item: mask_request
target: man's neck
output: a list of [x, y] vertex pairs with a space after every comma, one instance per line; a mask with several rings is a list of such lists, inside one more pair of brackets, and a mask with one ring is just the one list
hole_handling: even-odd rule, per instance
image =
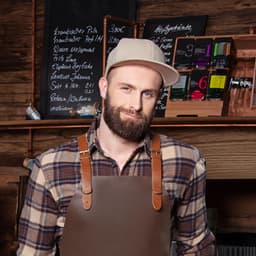
[[97, 138], [103, 151], [104, 151], [105, 155], [110, 157], [116, 161], [118, 164], [121, 171], [125, 164], [131, 156], [132, 154], [141, 143], [139, 142], [135, 142], [127, 140], [123, 138], [112, 132], [108, 126], [105, 122], [104, 118], [101, 116], [100, 124], [97, 130]]

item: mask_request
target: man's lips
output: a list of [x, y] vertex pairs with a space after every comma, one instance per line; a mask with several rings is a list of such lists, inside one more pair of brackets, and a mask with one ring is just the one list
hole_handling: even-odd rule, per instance
[[128, 117], [132, 119], [137, 120], [142, 119], [142, 116], [138, 114], [127, 111], [122, 111], [123, 114]]

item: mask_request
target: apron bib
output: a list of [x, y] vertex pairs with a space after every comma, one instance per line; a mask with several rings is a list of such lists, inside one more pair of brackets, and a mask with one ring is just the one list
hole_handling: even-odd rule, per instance
[[[83, 163], [81, 159], [82, 173], [82, 186], [73, 197], [70, 203], [67, 214], [62, 239], [60, 243], [60, 256], [148, 256], [170, 256], [171, 226], [170, 205], [167, 193], [162, 191], [162, 187], [159, 183], [159, 173], [154, 175], [152, 170], [152, 177], [136, 176], [97, 176], [91, 177], [91, 173], [87, 174], [83, 173], [83, 167], [89, 163]], [[88, 162], [91, 160], [86, 155]], [[80, 152], [84, 152], [80, 147]], [[88, 172], [89, 167], [84, 172]]]

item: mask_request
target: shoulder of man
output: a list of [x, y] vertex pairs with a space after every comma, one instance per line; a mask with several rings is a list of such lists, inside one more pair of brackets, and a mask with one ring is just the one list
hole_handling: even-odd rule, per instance
[[195, 146], [185, 142], [177, 140], [171, 137], [166, 135], [160, 134], [161, 144], [161, 149], [163, 160], [168, 159], [178, 158], [189, 159], [192, 161], [196, 162], [203, 158], [203, 157], [199, 149]]
[[34, 171], [35, 176], [39, 169], [48, 184], [52, 184], [53, 186], [58, 183], [64, 183], [62, 182], [73, 183], [78, 183], [80, 179], [80, 173], [79, 168], [80, 164], [78, 151], [77, 138], [72, 140], [64, 143], [54, 148], [50, 148], [50, 149], [42, 153], [32, 160], [33, 164], [30, 163], [30, 167], [32, 174]]
[[182, 197], [184, 192], [191, 182], [195, 182], [198, 180], [204, 180], [206, 175], [205, 160], [198, 148], [188, 143], [182, 142], [165, 135], [160, 135], [161, 141], [162, 164], [163, 168], [163, 178], [167, 189], [175, 193], [178, 198]]
[[63, 162], [71, 162], [75, 161], [78, 155], [78, 151], [77, 138], [59, 145], [54, 148], [51, 148], [37, 156], [34, 163], [38, 165], [40, 165], [40, 167], [48, 166], [51, 164], [55, 164]]

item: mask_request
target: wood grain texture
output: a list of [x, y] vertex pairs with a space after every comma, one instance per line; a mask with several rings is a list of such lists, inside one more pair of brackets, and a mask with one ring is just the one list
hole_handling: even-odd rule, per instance
[[[185, 142], [191, 143], [200, 148], [207, 161], [207, 204], [218, 209], [219, 228], [224, 230], [256, 232], [255, 201], [254, 183], [247, 184], [247, 179], [254, 178], [251, 182], [255, 182], [255, 171], [256, 133], [254, 127], [226, 127], [220, 128], [178, 127], [176, 128], [155, 128], [155, 130], [165, 133]], [[31, 94], [32, 75], [31, 71], [32, 67], [31, 43], [32, 29], [31, 0], [18, 0], [14, 1], [0, 1], [0, 120], [25, 120], [25, 108], [34, 96], [37, 108], [40, 100], [40, 84], [41, 56], [43, 41], [44, 19], [44, 0], [37, 0], [36, 15], [35, 68], [35, 95]], [[255, 18], [256, 8], [256, 0], [212, 0], [208, 1], [198, 0], [161, 0], [157, 1], [147, 0], [137, 0], [137, 21], [143, 23], [146, 19], [155, 18], [200, 15], [209, 15], [206, 30], [206, 35], [240, 34], [246, 34], [250, 25], [256, 26]], [[0, 244], [0, 255], [10, 256], [15, 254], [16, 243], [15, 238], [15, 217], [17, 206], [17, 176], [6, 176], [0, 179], [0, 203], [1, 207]], [[24, 158], [27, 154], [29, 136], [27, 131], [19, 131], [0, 131], [0, 156], [1, 166], [21, 166]], [[69, 140], [82, 133], [84, 129], [74, 129], [38, 130], [33, 133], [32, 155], [36, 155], [48, 149]], [[229, 182], [230, 176], [236, 181]], [[224, 180], [214, 180], [218, 177]]]
[[17, 246], [16, 239], [16, 226], [17, 222], [16, 217], [17, 197], [18, 189], [17, 182], [15, 185], [15, 176], [12, 181], [10, 176], [8, 183], [0, 183], [0, 220], [1, 218], [0, 227], [0, 255], [10, 256], [15, 254], [15, 250]]
[[207, 204], [209, 208], [217, 209], [215, 218], [216, 216], [217, 228], [218, 232], [247, 232], [256, 233], [256, 207], [254, 202], [255, 200], [255, 181], [251, 180], [247, 180], [217, 181], [212, 180], [207, 182], [206, 193]]
[[210, 179], [256, 179], [255, 163], [256, 139], [255, 128], [248, 128], [238, 127], [234, 128], [228, 127], [212, 127], [196, 128], [190, 127], [192, 128], [170, 128], [165, 130], [161, 129], [157, 129], [157, 131], [162, 132], [177, 139], [196, 146], [200, 149], [206, 160], [207, 172], [207, 178]]
[[146, 19], [164, 17], [192, 16], [201, 15], [208, 15], [208, 19], [206, 31], [206, 35], [225, 34], [239, 34], [248, 33], [248, 29], [250, 25], [255, 25], [255, 20], [253, 16], [256, 11], [256, 4], [254, 0], [246, 1], [230, 1], [232, 0], [224, 1], [220, 0], [214, 1], [213, 0], [207, 1], [196, 0], [190, 1], [164, 1], [162, 0], [158, 1], [138, 0], [138, 9], [137, 14], [138, 20], [142, 23], [144, 23]]
[[[19, 87], [19, 83], [26, 84], [26, 88], [30, 86], [32, 77], [31, 70], [31, 55], [32, 17], [31, 10], [32, 8], [31, 1], [25, 0], [16, 0], [15, 4], [11, 1], [0, 1], [0, 8], [1, 12], [0, 19], [0, 46], [2, 50], [0, 52], [0, 85], [8, 83], [13, 86], [14, 90], [13, 92], [8, 91], [5, 96], [0, 96], [0, 104], [4, 104], [10, 107], [17, 104], [16, 101], [17, 97], [12, 97], [6, 95], [9, 94], [16, 94], [15, 87]], [[159, 1], [137, 0], [137, 21], [143, 23], [147, 19], [154, 18], [183, 16], [202, 15], [208, 15], [208, 20], [206, 30], [206, 35], [239, 34], [247, 33], [250, 25], [256, 26], [255, 21], [256, 5], [255, 1], [240, 0], [234, 1], [230, 0], [224, 1], [201, 1], [203, 0], [183, 1]], [[36, 3], [36, 26], [35, 57], [36, 69], [35, 80], [36, 82], [35, 95], [31, 95], [31, 91], [26, 89], [23, 96], [26, 97], [27, 101], [22, 97], [24, 108], [31, 100], [31, 96], [35, 97], [35, 103], [38, 108], [40, 97], [40, 74], [41, 56], [43, 41], [44, 19], [44, 0], [38, 0]], [[6, 115], [6, 109], [0, 109], [0, 120], [10, 120], [10, 117]], [[18, 120], [24, 117], [19, 114], [19, 106], [17, 106], [17, 114], [11, 110], [13, 120]]]

